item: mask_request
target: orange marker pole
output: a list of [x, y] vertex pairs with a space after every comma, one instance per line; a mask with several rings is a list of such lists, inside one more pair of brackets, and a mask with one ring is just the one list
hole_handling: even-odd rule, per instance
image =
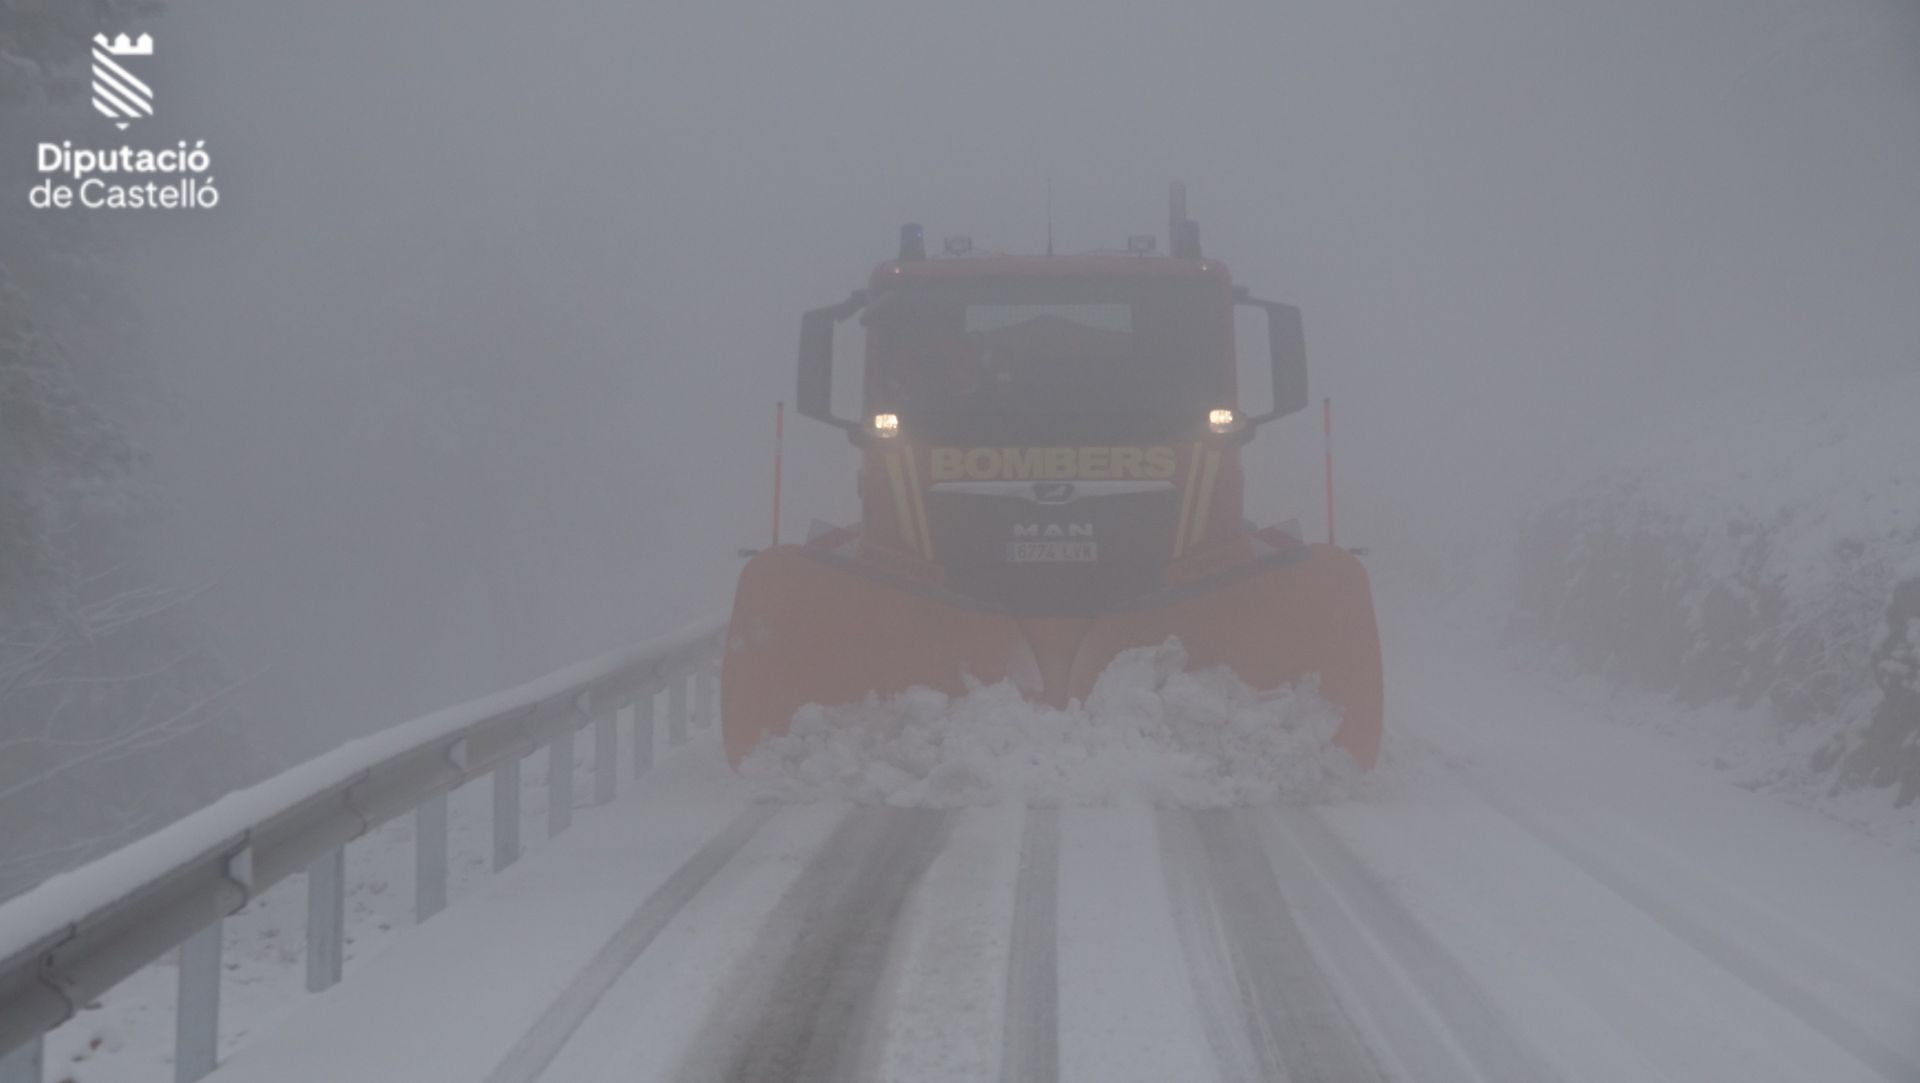
[[772, 528], [772, 544], [777, 547], [780, 543], [782, 472], [784, 422], [784, 402], [780, 401], [776, 403], [776, 430], [775, 435]]
[[1331, 399], [1326, 397], [1323, 401], [1323, 429], [1325, 449], [1325, 478], [1327, 513], [1327, 533], [1329, 546], [1335, 544], [1335, 504], [1333, 467]]

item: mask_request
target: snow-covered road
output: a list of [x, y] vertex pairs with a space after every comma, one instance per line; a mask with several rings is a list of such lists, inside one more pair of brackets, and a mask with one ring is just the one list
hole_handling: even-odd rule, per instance
[[719, 766], [711, 743], [690, 745], [630, 799], [582, 816], [579, 827], [385, 952], [229, 1061], [217, 1080], [947, 1080], [1779, 1080], [1920, 1080], [1920, 859], [1676, 761], [1671, 742], [1587, 720], [1566, 699], [1507, 672], [1434, 626], [1389, 628], [1391, 760], [1365, 797], [1331, 803], [1214, 809], [997, 805], [951, 809], [766, 802]]

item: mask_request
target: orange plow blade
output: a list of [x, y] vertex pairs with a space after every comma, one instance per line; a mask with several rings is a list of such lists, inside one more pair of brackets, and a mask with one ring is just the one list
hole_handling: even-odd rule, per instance
[[736, 766], [762, 738], [785, 732], [795, 712], [809, 704], [840, 705], [862, 701], [870, 692], [886, 696], [920, 685], [951, 694], [963, 693], [966, 676], [989, 684], [1005, 679], [1023, 641], [1017, 626], [1009, 617], [967, 609], [835, 565], [790, 545], [759, 552], [743, 569], [730, 622], [721, 691], [722, 729], [728, 760]]
[[1011, 680], [1031, 697], [1062, 707], [1070, 697], [1084, 699], [1103, 670], [1119, 652], [1179, 638], [1194, 669], [1228, 666], [1247, 684], [1269, 691], [1317, 673], [1320, 694], [1343, 711], [1335, 741], [1365, 767], [1373, 766], [1380, 748], [1383, 698], [1381, 656], [1367, 574], [1357, 558], [1337, 547], [1316, 544], [1289, 562], [1256, 566], [1139, 608], [1092, 618], [1020, 618], [976, 610], [912, 585], [895, 585], [790, 546], [757, 554], [743, 570], [732, 616], [721, 690], [722, 726], [728, 760], [736, 766], [761, 739], [785, 732], [796, 711], [809, 704], [842, 705], [922, 686], [960, 695], [968, 677], [986, 683]]

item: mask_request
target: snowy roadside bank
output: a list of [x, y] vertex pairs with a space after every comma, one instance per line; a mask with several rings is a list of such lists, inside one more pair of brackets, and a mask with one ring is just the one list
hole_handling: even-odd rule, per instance
[[1669, 697], [1689, 710], [1678, 723], [1705, 759], [1747, 787], [1773, 790], [1885, 835], [1920, 845], [1920, 706], [1912, 659], [1920, 633], [1920, 604], [1895, 605], [1898, 592], [1920, 592], [1920, 451], [1911, 420], [1920, 414], [1920, 374], [1865, 381], [1778, 381], [1742, 388], [1708, 410], [1628, 432], [1602, 471], [1560, 483], [1523, 518], [1513, 547], [1510, 636], [1544, 644], [1555, 671]]

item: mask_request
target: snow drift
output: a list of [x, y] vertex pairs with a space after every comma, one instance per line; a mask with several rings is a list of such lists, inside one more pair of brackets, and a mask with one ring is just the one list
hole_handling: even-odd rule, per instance
[[1348, 754], [1330, 744], [1340, 714], [1307, 682], [1267, 694], [1252, 689], [1224, 668], [1188, 673], [1186, 652], [1176, 639], [1120, 653], [1086, 699], [1061, 710], [1030, 702], [1011, 684], [975, 685], [958, 698], [924, 688], [833, 709], [811, 704], [796, 715], [787, 734], [764, 741], [742, 764], [741, 772], [777, 797], [802, 800], [834, 798], [911, 807], [955, 807], [1015, 802], [1079, 805], [1143, 803], [1197, 807], [1331, 800], [1352, 793], [1362, 773]]

